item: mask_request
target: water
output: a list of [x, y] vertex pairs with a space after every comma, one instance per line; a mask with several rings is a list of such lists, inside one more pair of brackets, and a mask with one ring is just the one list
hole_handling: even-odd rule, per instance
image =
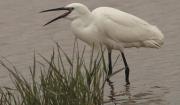
[[[111, 81], [110, 86], [106, 83], [105, 96], [105, 100], [106, 104], [112, 105], [116, 104], [117, 105], [121, 104], [122, 105], [180, 105], [180, 61], [180, 35], [179, 37], [180, 29], [180, 1], [178, 0], [109, 0], [77, 0], [73, 2], [81, 2], [85, 4], [92, 9], [101, 6], [109, 6], [114, 7], [133, 14], [144, 19], [153, 24], [156, 24], [162, 31], [165, 35], [165, 44], [162, 48], [158, 50], [154, 49], [136, 49], [134, 48], [125, 50], [126, 57], [131, 70], [130, 76], [131, 84], [129, 87], [125, 87], [124, 77], [124, 73], [123, 71], [119, 73], [110, 80]], [[27, 69], [32, 62], [34, 50], [39, 53], [43, 54], [44, 56], [49, 55], [55, 45], [54, 41], [60, 42], [65, 50], [69, 52], [72, 49], [74, 37], [73, 36], [69, 29], [69, 22], [67, 21], [60, 20], [46, 27], [41, 26], [50, 19], [51, 19], [61, 14], [62, 13], [39, 14], [38, 12], [42, 10], [57, 7], [59, 7], [72, 2], [72, 0], [52, 0], [54, 1], [46, 0], [4, 0], [0, 2], [0, 54], [1, 58], [5, 57], [9, 60], [20, 69], [20, 72], [28, 76]], [[0, 66], [0, 86], [10, 85], [11, 83], [9, 79], [9, 73]], [[117, 65], [114, 71], [121, 67], [122, 62]], [[114, 57], [118, 55], [118, 52], [113, 52]]]

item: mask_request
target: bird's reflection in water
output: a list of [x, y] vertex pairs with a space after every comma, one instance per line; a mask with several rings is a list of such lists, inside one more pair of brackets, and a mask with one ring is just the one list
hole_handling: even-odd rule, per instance
[[130, 85], [125, 85], [123, 91], [118, 92], [120, 93], [115, 92], [114, 83], [115, 82], [113, 82], [109, 79], [107, 79], [107, 82], [110, 88], [110, 96], [109, 94], [110, 101], [107, 103], [111, 103], [111, 102], [115, 105], [122, 105], [123, 103], [130, 104], [134, 103], [133, 99], [131, 95], [130, 89]]
[[121, 92], [116, 96], [120, 98], [120, 100], [119, 100], [121, 103], [121, 105], [125, 105], [123, 104], [128, 105], [130, 104], [130, 105], [134, 103], [135, 103], [135, 102], [134, 98], [131, 97], [133, 97], [131, 93], [131, 89], [130, 85], [125, 85], [123, 91], [119, 91]]
[[154, 86], [148, 89], [147, 91], [143, 90], [138, 90], [138, 91], [133, 87], [129, 85], [126, 85], [120, 88], [120, 87], [113, 86], [116, 84], [109, 79], [107, 79], [107, 83], [110, 89], [110, 93], [108, 101], [105, 102], [106, 105], [167, 105], [168, 103], [167, 101], [162, 98], [168, 91], [167, 89], [162, 87], [156, 86]]
[[113, 83], [110, 79], [107, 79], [107, 82], [110, 88], [110, 97], [109, 95], [110, 100], [115, 104], [113, 105], [117, 105], [118, 104], [115, 97], [116, 93], [115, 95], [115, 91]]

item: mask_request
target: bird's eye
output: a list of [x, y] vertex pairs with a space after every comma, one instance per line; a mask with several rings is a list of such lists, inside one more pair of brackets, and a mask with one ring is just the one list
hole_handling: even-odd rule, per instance
[[74, 11], [74, 7], [73, 7], [68, 8], [72, 11], [73, 9]]
[[74, 7], [72, 7], [72, 10], [74, 10]]

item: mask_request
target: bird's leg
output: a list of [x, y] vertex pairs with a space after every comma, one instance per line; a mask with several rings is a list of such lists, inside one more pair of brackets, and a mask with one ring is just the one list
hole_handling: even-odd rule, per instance
[[109, 68], [108, 75], [111, 75], [112, 73], [112, 62], [111, 55], [112, 51], [110, 50], [108, 50], [108, 56], [109, 66], [108, 64]]
[[123, 52], [121, 52], [121, 53], [125, 67], [125, 75], [126, 85], [129, 85], [130, 84], [129, 79], [129, 69], [125, 56]]

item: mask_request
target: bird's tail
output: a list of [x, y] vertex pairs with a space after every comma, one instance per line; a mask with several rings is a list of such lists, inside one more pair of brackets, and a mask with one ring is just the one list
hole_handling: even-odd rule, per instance
[[152, 29], [155, 36], [156, 38], [154, 39], [158, 41], [156, 42], [159, 43], [161, 45], [163, 45], [164, 41], [164, 36], [162, 32], [155, 26], [152, 26]]
[[147, 40], [143, 42], [143, 43], [145, 47], [154, 48], [160, 48], [163, 43], [164, 42], [160, 42], [157, 40]]
[[152, 38], [148, 40], [144, 41], [143, 40], [143, 44], [147, 47], [154, 48], [160, 48], [164, 43], [164, 36], [162, 32], [155, 26], [152, 26], [151, 29], [152, 34]]

